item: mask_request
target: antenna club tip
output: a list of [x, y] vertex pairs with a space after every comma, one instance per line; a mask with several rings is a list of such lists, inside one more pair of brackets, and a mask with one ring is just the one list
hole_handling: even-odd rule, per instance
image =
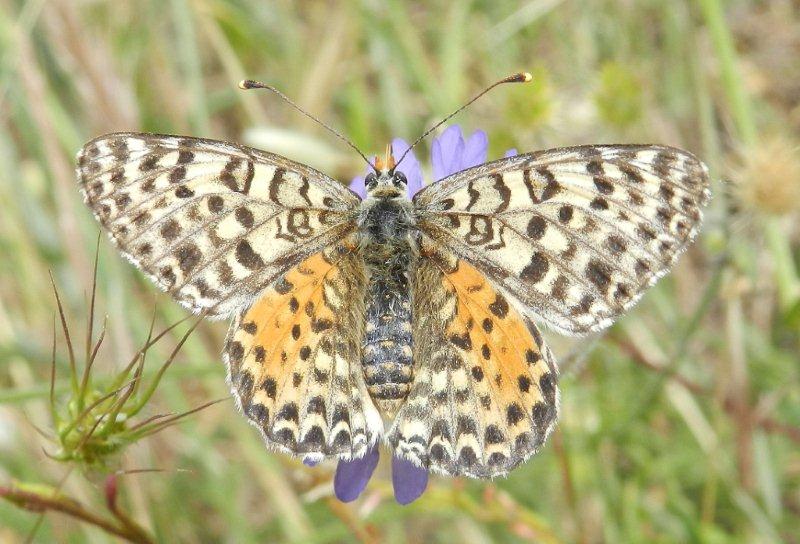
[[507, 77], [502, 82], [515, 83], [526, 83], [532, 81], [533, 77], [529, 72], [520, 72]]
[[246, 79], [242, 79], [238, 84], [238, 88], [244, 90], [256, 88], [260, 86], [258, 82], [252, 80]]

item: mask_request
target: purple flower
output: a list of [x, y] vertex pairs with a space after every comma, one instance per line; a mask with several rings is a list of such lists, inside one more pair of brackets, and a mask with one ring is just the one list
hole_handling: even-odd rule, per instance
[[364, 489], [376, 467], [379, 459], [378, 445], [373, 445], [373, 447], [367, 451], [364, 457], [348, 460], [340, 460], [338, 464], [334, 479], [334, 491], [337, 498], [343, 502], [350, 502], [356, 499]]
[[[476, 131], [465, 140], [458, 125], [449, 126], [439, 137], [433, 139], [431, 150], [431, 164], [435, 182], [455, 173], [487, 162], [488, 140], [486, 133], [480, 130]], [[378, 445], [374, 445], [362, 458], [339, 461], [334, 479], [334, 490], [337, 498], [345, 502], [353, 501], [362, 493], [377, 465], [379, 457]], [[427, 470], [406, 459], [392, 456], [392, 477], [395, 499], [399, 504], [406, 505], [419, 498], [426, 489], [429, 477]], [[412, 150], [398, 167], [408, 180], [407, 191], [410, 199], [424, 186], [421, 167]], [[398, 161], [408, 148], [408, 144], [400, 138], [395, 138], [392, 142], [392, 153]], [[365, 183], [363, 175], [353, 179], [349, 187], [362, 198], [366, 197]], [[518, 154], [514, 148], [506, 152], [506, 157]]]
[[[363, 457], [350, 460], [340, 460], [338, 464], [334, 479], [334, 491], [337, 498], [344, 502], [350, 502], [356, 499], [364, 490], [378, 463], [379, 457], [378, 444], [372, 446]], [[392, 477], [395, 499], [401, 505], [409, 504], [421, 496], [427, 486], [428, 480], [428, 473], [426, 469], [417, 466], [408, 460], [395, 456], [392, 460]]]
[[395, 498], [398, 503], [402, 505], [409, 504], [421, 496], [427, 487], [428, 479], [428, 470], [417, 466], [407, 459], [393, 456], [392, 461], [392, 479]]
[[[465, 141], [459, 125], [452, 125], [442, 132], [440, 136], [433, 139], [431, 150], [431, 163], [435, 182], [457, 172], [486, 162], [488, 149], [488, 138], [485, 132], [480, 130], [473, 132]], [[407, 190], [409, 199], [413, 197], [423, 186], [422, 170], [419, 162], [412, 150], [398, 167], [408, 180]], [[392, 153], [398, 161], [408, 148], [408, 143], [398, 137], [392, 141]], [[349, 187], [363, 199], [366, 195], [364, 176], [357, 176], [351, 182]], [[506, 152], [506, 157], [518, 154], [514, 148]]]
[[465, 141], [458, 125], [449, 126], [438, 138], [433, 140], [431, 150], [431, 159], [434, 177], [434, 181], [438, 181], [450, 175], [460, 171], [486, 162], [488, 146], [488, 137], [484, 131], [476, 131]]

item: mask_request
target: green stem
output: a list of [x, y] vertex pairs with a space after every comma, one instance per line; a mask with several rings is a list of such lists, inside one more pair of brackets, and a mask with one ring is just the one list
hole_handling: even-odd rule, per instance
[[793, 306], [800, 296], [800, 281], [798, 277], [798, 272], [793, 259], [792, 250], [777, 218], [767, 218], [764, 225], [764, 234], [767, 245], [772, 253], [779, 305], [782, 311], [787, 311]]
[[741, 140], [748, 145], [757, 142], [757, 129], [752, 110], [752, 105], [744, 88], [737, 64], [737, 57], [733, 38], [726, 23], [720, 0], [699, 0], [699, 5], [708, 28], [713, 45], [719, 62], [723, 83]]

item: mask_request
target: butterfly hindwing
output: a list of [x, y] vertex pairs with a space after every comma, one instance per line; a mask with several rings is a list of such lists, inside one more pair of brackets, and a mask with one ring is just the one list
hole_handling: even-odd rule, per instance
[[361, 365], [361, 358], [364, 329], [364, 302], [366, 281], [363, 260], [353, 247], [340, 245], [315, 254], [287, 272], [250, 307], [239, 314], [231, 325], [224, 353], [233, 393], [241, 409], [254, 425], [260, 429], [268, 445], [287, 453], [301, 455], [315, 459], [328, 456], [336, 456], [347, 459], [364, 456], [367, 446], [375, 441], [382, 427], [381, 420], [366, 390]]
[[581, 333], [602, 329], [637, 300], [645, 288], [662, 276], [694, 236], [701, 221], [701, 209], [709, 198], [707, 168], [691, 154], [665, 146], [605, 146], [601, 145], [549, 150], [506, 158], [460, 172], [422, 190], [414, 198], [420, 229], [443, 247], [447, 247], [482, 271], [508, 296], [519, 302], [522, 310], [564, 333]]
[[398, 455], [438, 473], [483, 478], [504, 475], [537, 451], [555, 424], [558, 408], [557, 375], [554, 359], [535, 326], [520, 315], [477, 269], [423, 237], [422, 255], [413, 280], [413, 326], [415, 375], [406, 404], [401, 408], [388, 434], [388, 440]]
[[354, 228], [351, 211], [358, 205], [358, 197], [330, 178], [306, 166], [263, 151], [213, 140], [152, 134], [118, 133], [102, 136], [86, 144], [78, 155], [78, 179], [86, 202], [122, 252], [160, 286], [193, 311], [207, 310], [210, 315], [225, 316], [242, 306], [289, 267], [341, 238]]

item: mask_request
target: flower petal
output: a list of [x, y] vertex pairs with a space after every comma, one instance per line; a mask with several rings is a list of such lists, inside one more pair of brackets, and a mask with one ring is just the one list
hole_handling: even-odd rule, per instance
[[349, 188], [358, 195], [363, 200], [366, 196], [365, 178], [362, 176], [354, 177], [349, 185]]
[[506, 158], [514, 156], [516, 156], [518, 153], [516, 148], [510, 148], [505, 152], [504, 157]]
[[395, 456], [392, 460], [392, 479], [395, 498], [398, 503], [402, 505], [406, 505], [412, 502], [421, 496], [427, 487], [428, 479], [428, 472], [423, 468], [419, 467], [408, 460]]
[[309, 455], [304, 457], [302, 461], [305, 466], [310, 467], [315, 467], [324, 459], [320, 456]]
[[431, 159], [434, 176], [434, 181], [438, 181], [457, 171], [460, 164], [465, 145], [459, 125], [452, 125], [445, 130], [439, 137], [434, 138], [431, 149]]
[[375, 469], [378, 463], [379, 457], [378, 445], [374, 445], [363, 457], [346, 461], [341, 459], [338, 464], [334, 479], [334, 491], [337, 498], [343, 502], [350, 502], [354, 500], [362, 493]]
[[488, 149], [488, 138], [487, 133], [481, 130], [477, 130], [468, 138], [465, 145], [464, 152], [461, 158], [458, 171], [473, 167], [485, 163], [487, 159]]
[[[366, 198], [367, 194], [365, 184], [365, 178], [369, 173], [373, 171], [371, 168], [367, 168], [365, 174], [362, 176], [357, 176], [352, 179], [348, 187], [359, 196], [362, 200]], [[375, 164], [376, 156], [370, 156], [369, 160], [371, 164]]]
[[[409, 199], [423, 187], [423, 178], [421, 166], [412, 150], [405, 158], [402, 163], [398, 166], [398, 170], [406, 176], [408, 182], [407, 187], [407, 192]], [[400, 160], [410, 145], [404, 140], [400, 138], [395, 138], [392, 142], [392, 152], [396, 160]]]

